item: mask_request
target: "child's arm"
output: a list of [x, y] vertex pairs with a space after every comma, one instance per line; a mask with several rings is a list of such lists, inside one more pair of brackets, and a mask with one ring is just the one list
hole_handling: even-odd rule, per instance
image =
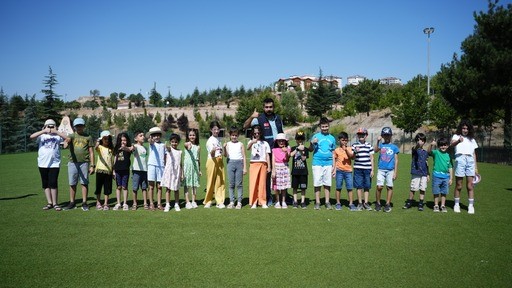
[[271, 176], [273, 180], [275, 177], [275, 159], [274, 154], [275, 153], [271, 154], [272, 156], [272, 160], [271, 158], [272, 164], [272, 168], [271, 172], [272, 170]]
[[452, 136], [452, 140], [450, 144], [450, 147], [453, 147], [457, 145], [462, 142], [463, 142], [464, 138], [463, 136], [456, 135], [460, 137], [457, 138], [459, 139], [455, 139], [454, 138], [455, 137], [456, 138], [454, 134], [454, 137], [453, 137]]
[[373, 178], [374, 174], [374, 154], [372, 153], [370, 153], [370, 157], [371, 167], [370, 177]]
[[451, 185], [453, 180], [453, 169], [451, 166], [449, 169], [449, 174], [450, 176], [449, 181], [449, 185]]
[[[94, 174], [96, 166], [95, 167], [94, 153], [93, 149], [90, 145], [88, 148], [88, 149], [90, 161], [89, 170], [89, 175], [90, 175]], [[96, 142], [96, 149], [99, 145], [99, 142]]]
[[395, 154], [394, 160], [395, 164], [394, 172], [393, 176], [393, 180], [395, 180], [397, 178], [398, 174], [398, 154]]
[[332, 159], [333, 159], [332, 163], [332, 167], [331, 171], [332, 177], [335, 177], [336, 175], [336, 163], [337, 155], [335, 150], [333, 150], [332, 155]]
[[473, 154], [475, 169], [475, 173], [478, 173], [477, 160], [477, 156], [475, 150], [474, 150]]
[[201, 168], [200, 163], [201, 163], [201, 159], [200, 154], [201, 156], [200, 146], [198, 146], [197, 153], [198, 154], [197, 157], [197, 163], [200, 177], [201, 176], [202, 176]]
[[427, 151], [430, 156], [432, 155], [432, 151], [435, 146], [436, 146], [436, 143], [435, 138], [430, 144]]
[[350, 146], [346, 146], [345, 149], [346, 152], [348, 157], [350, 158], [348, 159], [354, 159], [355, 154], [354, 153], [351, 147]]
[[313, 152], [318, 142], [318, 138], [314, 137], [313, 138], [310, 142], [309, 151], [312, 152]]
[[246, 158], [245, 151], [243, 143], [240, 142], [240, 147], [242, 156], [243, 164], [243, 174], [245, 175], [247, 173], [246, 166]]
[[380, 141], [382, 140], [382, 136], [378, 136], [377, 139], [377, 141], [374, 147], [374, 151], [375, 153], [379, 152], [380, 149], [379, 148]]
[[222, 153], [224, 157], [228, 157], [227, 144], [228, 143], [224, 143], [223, 146], [223, 151]]

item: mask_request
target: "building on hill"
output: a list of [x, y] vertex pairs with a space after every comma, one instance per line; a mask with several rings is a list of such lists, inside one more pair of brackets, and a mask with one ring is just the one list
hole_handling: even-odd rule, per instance
[[358, 75], [355, 75], [347, 77], [347, 85], [357, 85], [361, 82], [367, 79], [365, 76]]
[[400, 78], [392, 77], [385, 77], [380, 79], [380, 84], [387, 85], [402, 85], [401, 79]]
[[[295, 75], [287, 78], [281, 78], [276, 81], [274, 87], [275, 91], [306, 91], [310, 89], [318, 86], [319, 77], [313, 76], [308, 76], [310, 75], [300, 76]], [[336, 87], [341, 90], [342, 88], [342, 78], [337, 76], [326, 76], [322, 78], [322, 82], [326, 84], [332, 84]]]

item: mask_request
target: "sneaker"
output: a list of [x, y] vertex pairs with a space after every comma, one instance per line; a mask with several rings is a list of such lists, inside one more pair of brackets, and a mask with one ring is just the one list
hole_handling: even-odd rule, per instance
[[293, 204], [293, 208], [298, 208], [298, 203], [294, 201]]
[[363, 205], [364, 206], [362, 207], [368, 211], [372, 211], [372, 209], [370, 205], [368, 203], [364, 203]]
[[375, 205], [375, 211], [380, 212], [381, 210], [381, 204], [377, 202]]
[[186, 209], [192, 209], [193, 207], [191, 203], [189, 202], [187, 202], [185, 206]]
[[64, 209], [65, 210], [71, 210], [76, 208], [76, 206], [74, 202], [70, 202]]
[[468, 214], [475, 214], [475, 210], [473, 205], [469, 205], [468, 208]]
[[107, 211], [110, 210], [109, 206], [108, 205], [104, 205], [103, 207], [103, 211]]
[[424, 209], [424, 204], [423, 203], [419, 203], [418, 206], [418, 211], [423, 211]]
[[179, 204], [175, 204], [174, 206], [174, 210], [177, 212], [181, 211]]
[[[437, 205], [435, 205], [433, 211], [434, 212], [440, 212], [439, 206]], [[443, 206], [441, 206], [445, 208], [443, 209], [447, 209]]]
[[196, 202], [194, 200], [191, 204], [193, 209], [198, 208], [198, 206]]
[[413, 206], [412, 205], [411, 201], [406, 201], [404, 207], [403, 205], [403, 209], [409, 209]]
[[447, 208], [445, 206], [441, 206], [441, 212], [446, 213], [447, 213]]
[[235, 208], [236, 209], [238, 210], [242, 208], [242, 203], [240, 202], [238, 202]]
[[327, 210], [331, 210], [332, 208], [331, 204], [329, 203], [331, 202], [327, 202], [325, 205], [325, 206]]
[[211, 208], [211, 202], [210, 202], [206, 204], [205, 203], [204, 208], [210, 209], [208, 208]]
[[255, 202], [251, 207], [251, 209], [256, 209], [257, 208], [257, 204]]
[[280, 202], [276, 202], [274, 206], [276, 209], [281, 209], [282, 208]]
[[122, 208], [123, 206], [123, 211], [129, 211], [129, 206], [127, 204], [123, 204]]
[[335, 210], [339, 211], [342, 210], [342, 205], [339, 203], [338, 202], [335, 206]]
[[113, 209], [115, 211], [119, 210], [120, 207], [121, 209], [121, 203], [120, 205], [119, 203], [115, 205]]
[[356, 208], [357, 211], [362, 211], [363, 209], [363, 205], [362, 204], [358, 204]]
[[235, 205], [234, 206], [234, 202], [231, 202], [227, 205], [227, 209], [233, 209]]
[[271, 200], [270, 198], [267, 202], [267, 206], [270, 207], [274, 205], [272, 198]]
[[305, 202], [302, 202], [301, 205], [302, 210], [303, 209], [307, 209], [307, 206]]
[[87, 203], [82, 203], [82, 210], [85, 211], [89, 211], [89, 207]]
[[164, 210], [164, 212], [169, 212], [171, 208], [169, 203], [166, 203]]
[[391, 212], [392, 209], [390, 204], [386, 204], [384, 208], [384, 212], [388, 212], [387, 213]]
[[269, 208], [269, 206], [265, 204], [264, 205], [263, 203], [262, 208], [265, 209]]
[[286, 202], [283, 201], [282, 205], [281, 206], [282, 209], [287, 209], [288, 207], [286, 203]]
[[350, 211], [357, 211], [357, 207], [353, 204], [350, 204], [349, 207]]
[[316, 210], [320, 210], [320, 204], [319, 203], [315, 203], [314, 209]]
[[226, 207], [225, 204], [221, 203], [219, 204], [218, 204], [215, 206], [219, 209], [224, 209]]
[[459, 204], [455, 204], [453, 208], [454, 212], [456, 213], [460, 213], [461, 212], [460, 207], [460, 205]]

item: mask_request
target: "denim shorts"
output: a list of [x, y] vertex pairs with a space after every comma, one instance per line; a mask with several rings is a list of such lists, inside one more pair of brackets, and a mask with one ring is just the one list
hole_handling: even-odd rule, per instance
[[355, 168], [354, 170], [353, 181], [354, 187], [357, 189], [363, 189], [368, 192], [371, 188], [371, 169], [359, 169]]
[[390, 170], [378, 169], [377, 180], [377, 186], [384, 186], [385, 183], [387, 187], [393, 187], [393, 180], [394, 170]]
[[455, 176], [458, 177], [471, 176], [475, 176], [475, 161], [472, 155], [458, 154], [455, 157]]
[[147, 171], [134, 171], [136, 170], [132, 171], [132, 189], [133, 191], [137, 191], [139, 188], [139, 187], [143, 190], [147, 190], [148, 185], [147, 176]]
[[443, 195], [447, 195], [449, 191], [449, 178], [442, 178], [436, 177], [434, 176], [432, 180], [432, 191], [433, 195], [437, 195], [441, 194]]
[[89, 183], [89, 163], [87, 162], [69, 162], [68, 165], [68, 172], [69, 186], [73, 186], [77, 185], [79, 179], [81, 184], [84, 185], [88, 185]]
[[350, 191], [353, 189], [353, 179], [352, 172], [347, 172], [336, 169], [336, 190], [341, 190], [344, 182], [347, 190]]
[[126, 188], [128, 187], [129, 175], [129, 170], [116, 170], [115, 173], [115, 178], [117, 187], [121, 187]]

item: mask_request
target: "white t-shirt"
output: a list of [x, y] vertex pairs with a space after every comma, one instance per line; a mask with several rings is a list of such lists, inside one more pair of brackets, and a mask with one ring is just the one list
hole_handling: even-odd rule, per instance
[[134, 157], [134, 160], [132, 164], [132, 170], [137, 171], [147, 171], [147, 151], [145, 147], [141, 145], [137, 144], [133, 144], [135, 149], [133, 153]]
[[270, 154], [271, 150], [269, 144], [265, 141], [259, 140], [251, 146], [251, 153], [250, 162], [267, 162], [266, 160], [268, 156], [265, 154]]
[[227, 156], [230, 160], [243, 160], [243, 155], [244, 151], [242, 149], [242, 143], [240, 142], [233, 143], [231, 141], [226, 144]]
[[217, 137], [211, 136], [210, 137], [207, 141], [206, 146], [208, 157], [208, 158], [212, 158], [211, 153], [211, 151], [215, 149], [216, 151], [215, 152], [214, 157], [216, 158], [220, 156], [222, 156], [222, 149], [216, 150], [216, 149], [220, 147], [221, 149], [222, 147], [220, 140]]
[[59, 135], [55, 134], [43, 134], [37, 137], [37, 141], [39, 149], [38, 150], [38, 167], [43, 168], [59, 168], [61, 160], [60, 161], [61, 156], [60, 149], [60, 144], [63, 140]]
[[165, 144], [160, 142], [156, 142], [154, 143], [149, 145], [150, 153], [149, 151], [148, 162], [149, 163], [146, 164], [164, 168], [163, 167], [165, 166], [164, 162], [165, 152]]
[[[476, 143], [475, 139], [471, 139], [467, 137], [462, 136], [464, 140], [463, 141], [458, 143], [455, 147], [455, 152], [456, 156], [458, 154], [473, 155], [475, 149], [478, 148], [478, 144]], [[461, 136], [461, 135], [454, 134], [452, 138], [452, 142], [454, 141], [458, 141]]]

